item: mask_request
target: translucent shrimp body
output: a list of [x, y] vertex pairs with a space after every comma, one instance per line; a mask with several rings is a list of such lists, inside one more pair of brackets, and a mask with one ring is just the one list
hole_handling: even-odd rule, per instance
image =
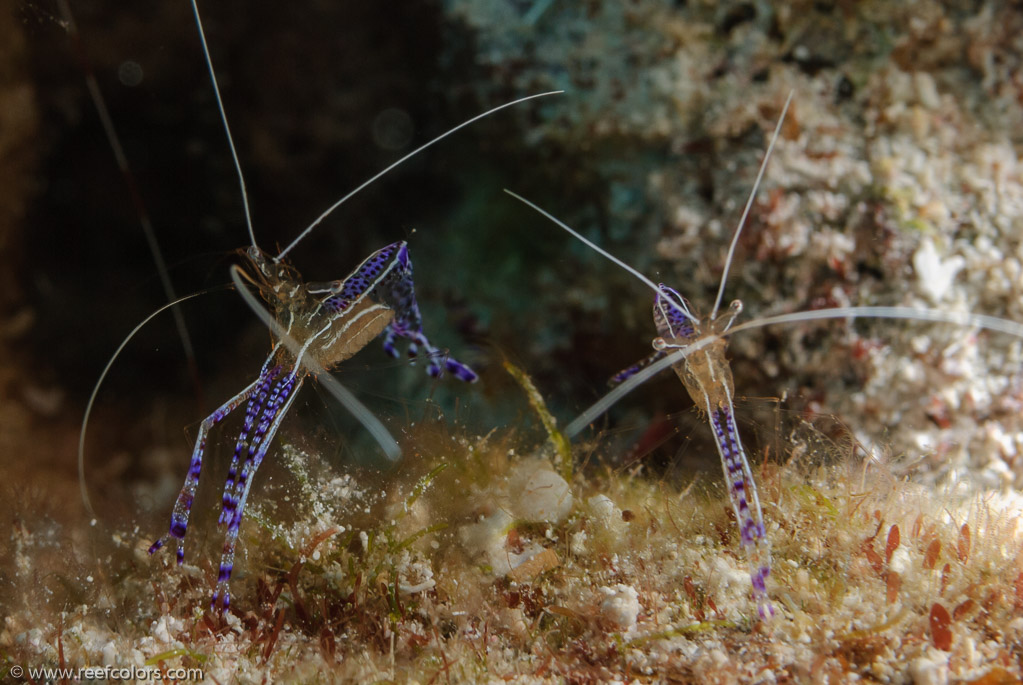
[[[210, 429], [244, 403], [246, 407], [242, 429], [237, 439], [223, 492], [219, 522], [226, 530], [213, 605], [230, 606], [229, 583], [233, 569], [238, 536], [253, 478], [306, 376], [311, 372], [327, 379], [326, 371], [352, 356], [383, 333], [385, 350], [396, 357], [395, 340], [400, 337], [409, 340], [409, 356], [417, 356], [421, 347], [428, 359], [427, 373], [438, 378], [446, 371], [467, 382], [476, 381], [476, 373], [432, 346], [422, 329], [422, 319], [415, 296], [407, 244], [399, 241], [372, 254], [345, 279], [323, 284], [304, 284], [288, 264], [271, 262], [254, 246], [245, 251], [255, 272], [255, 281], [275, 314], [264, 311], [280, 341], [273, 347], [256, 380], [213, 412], [201, 424], [185, 483], [175, 503], [168, 532], [148, 548], [151, 555], [173, 540], [178, 564], [185, 562], [184, 544], [191, 510], [199, 484]], [[370, 413], [349, 395], [344, 401], [377, 438], [393, 460], [400, 454], [396, 443]], [[235, 270], [235, 283], [244, 294], [250, 296]]]
[[734, 301], [729, 309], [716, 318], [703, 322], [690, 314], [688, 304], [680, 294], [668, 286], [659, 283], [653, 307], [653, 317], [659, 336], [652, 341], [654, 352], [647, 358], [615, 375], [610, 381], [616, 385], [653, 366], [674, 350], [689, 350], [688, 354], [671, 365], [696, 405], [707, 416], [721, 460], [732, 509], [739, 527], [742, 547], [746, 556], [755, 600], [760, 618], [766, 620], [774, 614], [767, 596], [766, 581], [770, 573], [770, 551], [755, 481], [737, 429], [733, 404], [734, 386], [731, 369], [725, 357], [727, 344], [723, 334], [729, 329], [742, 308], [740, 301]]
[[[232, 280], [244, 300], [271, 330], [277, 340], [256, 379], [201, 422], [186, 478], [173, 509], [168, 532], [149, 547], [150, 555], [173, 542], [177, 563], [182, 564], [190, 514], [197, 492], [210, 430], [244, 404], [245, 416], [235, 446], [223, 492], [219, 522], [226, 529], [213, 607], [227, 608], [230, 603], [228, 584], [233, 570], [237, 540], [253, 479], [306, 377], [311, 374], [361, 422], [392, 461], [400, 457], [400, 447], [381, 422], [328, 372], [382, 334], [384, 351], [396, 357], [398, 338], [406, 340], [408, 357], [426, 357], [426, 372], [437, 379], [448, 373], [467, 383], [478, 379], [474, 371], [431, 344], [423, 330], [422, 318], [415, 295], [408, 245], [401, 240], [373, 252], [346, 278], [325, 283], [306, 283], [283, 258], [340, 205], [403, 162], [477, 120], [519, 103], [558, 92], [539, 93], [505, 103], [466, 120], [408, 153], [336, 201], [273, 258], [258, 247], [250, 211], [245, 181], [212, 63], [196, 0], [190, 1], [218, 107], [237, 174], [244, 207], [250, 245], [244, 251], [249, 272], [232, 266]], [[83, 501], [91, 510], [84, 478], [84, 444], [90, 411], [104, 377], [124, 346], [155, 313], [132, 331], [112, 358], [94, 388], [83, 421], [79, 444], [79, 464]], [[257, 287], [267, 307], [248, 291], [245, 280]], [[172, 307], [184, 297], [158, 311]]]
[[[768, 599], [766, 583], [771, 567], [771, 554], [754, 478], [736, 426], [733, 402], [734, 387], [731, 371], [725, 356], [726, 342], [724, 336], [742, 309], [740, 301], [734, 301], [726, 312], [718, 314], [731, 260], [740, 234], [751, 207], [792, 98], [791, 92], [783, 108], [731, 244], [712, 313], [704, 323], [691, 312], [687, 301], [675, 290], [663, 284], [657, 285], [638, 271], [593, 243], [541, 208], [510, 191], [506, 192], [545, 216], [599, 253], [631, 273], [654, 291], [653, 319], [659, 335], [653, 341], [654, 353], [612, 377], [611, 384], [634, 387], [634, 379], [646, 379], [669, 362], [698, 408], [707, 415], [721, 460], [732, 508], [740, 531], [741, 541], [750, 574], [753, 595], [760, 619], [767, 620], [773, 616], [773, 609]], [[620, 397], [615, 389], [568, 426], [565, 435], [572, 437]]]

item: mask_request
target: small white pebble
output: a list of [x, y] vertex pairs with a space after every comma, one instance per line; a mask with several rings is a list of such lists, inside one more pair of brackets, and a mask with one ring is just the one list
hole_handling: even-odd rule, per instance
[[586, 547], [587, 533], [581, 529], [572, 535], [570, 541], [570, 550], [574, 555], [581, 556], [586, 552]]
[[108, 666], [114, 666], [118, 663], [117, 659], [119, 651], [117, 645], [114, 640], [109, 640], [103, 647], [101, 652], [102, 654], [102, 664]]
[[568, 483], [550, 467], [549, 463], [544, 460], [535, 459], [519, 462], [509, 478], [509, 508], [517, 519], [536, 522], [558, 522], [565, 518], [572, 509], [573, 499]]
[[949, 682], [948, 655], [931, 649], [927, 656], [923, 656], [916, 659], [909, 665], [909, 673], [914, 685], [945, 685]]
[[915, 87], [917, 97], [921, 104], [929, 109], [937, 109], [940, 105], [940, 97], [935, 80], [931, 75], [925, 72], [919, 71], [914, 73], [913, 83]]
[[600, 614], [602, 618], [620, 630], [628, 630], [636, 625], [640, 607], [637, 591], [633, 587], [623, 584], [619, 584], [614, 587], [603, 587], [599, 589], [605, 597], [600, 606]]
[[174, 641], [172, 633], [178, 631], [181, 627], [180, 622], [173, 619], [166, 615], [164, 615], [154, 622], [152, 629], [152, 634], [160, 643], [169, 644]]
[[909, 546], [905, 545], [900, 545], [893, 553], [889, 563], [889, 568], [897, 573], [904, 576], [909, 570], [913, 561]]

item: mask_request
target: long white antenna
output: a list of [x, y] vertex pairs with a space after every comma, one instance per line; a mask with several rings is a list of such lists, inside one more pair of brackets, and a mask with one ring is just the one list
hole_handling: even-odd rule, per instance
[[662, 297], [663, 293], [657, 285], [643, 274], [609, 252], [600, 247], [539, 206], [508, 189], [504, 189], [504, 192], [533, 209], [560, 227], [603, 256], [624, 269], [652, 289], [656, 295], [665, 301], [695, 325], [699, 327], [699, 321], [684, 307], [684, 303], [675, 302], [672, 298]]
[[1023, 339], [1023, 324], [1010, 320], [989, 315], [902, 306], [851, 306], [789, 313], [765, 317], [744, 322], [733, 327], [730, 335], [744, 330], [785, 323], [842, 318], [880, 318], [910, 320], [934, 323], [943, 323], [976, 327]]
[[463, 128], [479, 120], [506, 108], [531, 100], [551, 95], [560, 94], [565, 91], [557, 90], [528, 96], [500, 105], [475, 116], [452, 128], [405, 155], [368, 179], [334, 203], [318, 217], [275, 257], [274, 261], [279, 261], [300, 242], [329, 215], [345, 202], [365, 188], [389, 172], [409, 159]]
[[[867, 318], [884, 318], [972, 326], [1023, 339], [1023, 324], [1010, 320], [989, 315], [899, 306], [855, 306], [796, 312], [760, 318], [737, 324], [729, 331], [729, 335], [754, 328], [816, 320]], [[565, 427], [564, 434], [570, 440], [623, 397], [650, 378], [721, 337], [716, 334], [699, 339], [681, 350], [675, 351], [628, 378], [605, 395]]]
[[190, 0], [203, 52], [213, 87], [216, 100], [239, 181], [246, 223], [252, 246], [258, 248], [255, 237], [245, 179], [237, 152], [222, 99], [218, 83], [204, 31], [197, 4], [197, 0]]
[[183, 302], [210, 292], [208, 289], [200, 292], [184, 296], [164, 305], [152, 313], [133, 328], [131, 332], [126, 336], [108, 361], [94, 387], [87, 403], [80, 430], [78, 450], [78, 467], [80, 491], [83, 503], [87, 511], [92, 518], [96, 518], [96, 514], [89, 497], [85, 476], [85, 459], [84, 455], [87, 429], [91, 413], [100, 388], [113, 365], [125, 347], [141, 329], [159, 314]]
[[795, 91], [790, 90], [784, 106], [775, 128], [754, 184], [749, 196], [728, 251], [714, 306], [709, 320], [715, 320], [722, 299], [730, 267], [739, 238], [755, 198], [779, 134]]
[[566, 426], [563, 432], [566, 438], [571, 439], [631, 391], [665, 369], [683, 360], [691, 354], [717, 340], [721, 336], [711, 335], [700, 339], [681, 349], [676, 350], [629, 377], [606, 394]]

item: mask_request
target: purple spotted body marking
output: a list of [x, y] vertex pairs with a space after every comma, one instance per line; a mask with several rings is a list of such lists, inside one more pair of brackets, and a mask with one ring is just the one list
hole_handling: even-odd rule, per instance
[[[654, 306], [654, 321], [659, 334], [662, 338], [673, 339], [690, 339], [696, 336], [696, 330], [692, 319], [687, 317], [683, 312], [688, 312], [688, 301], [673, 289], [663, 284], [659, 284]], [[664, 349], [655, 349], [653, 353], [629, 367], [615, 374], [610, 380], [610, 385], [617, 385], [666, 356]]]
[[358, 271], [362, 274], [357, 278], [347, 280], [340, 284], [323, 286], [315, 292], [329, 294], [324, 303], [325, 307], [338, 312], [344, 311], [366, 287], [369, 279], [380, 278], [380, 283], [376, 287], [388, 292], [390, 301], [394, 303], [395, 315], [384, 331], [383, 347], [387, 353], [396, 358], [400, 355], [395, 347], [396, 337], [409, 340], [407, 355], [415, 359], [419, 354], [419, 347], [424, 349], [428, 360], [427, 371], [430, 376], [438, 378], [446, 371], [467, 382], [474, 382], [478, 378], [470, 368], [453, 359], [432, 345], [422, 331], [422, 319], [413, 288], [412, 267], [406, 242], [399, 242], [384, 248], [365, 260]]
[[232, 574], [238, 536], [252, 482], [281, 423], [311, 368], [330, 369], [354, 355], [374, 338], [384, 335], [384, 350], [396, 356], [395, 339], [409, 339], [409, 355], [415, 357], [421, 347], [428, 359], [427, 372], [437, 378], [447, 372], [468, 383], [478, 378], [471, 369], [431, 344], [423, 331], [421, 314], [417, 305], [407, 244], [403, 240], [374, 252], [345, 279], [323, 284], [303, 284], [295, 270], [283, 262], [270, 259], [254, 246], [244, 251], [252, 267], [252, 277], [284, 333], [301, 346], [296, 350], [277, 342], [255, 381], [216, 410], [200, 426], [186, 480], [174, 507], [168, 532], [149, 547], [150, 555], [174, 540], [178, 565], [184, 562], [184, 544], [192, 505], [197, 490], [209, 431], [245, 402], [245, 416], [236, 443], [224, 488], [218, 523], [226, 529], [213, 606], [225, 609], [230, 605], [229, 581]]

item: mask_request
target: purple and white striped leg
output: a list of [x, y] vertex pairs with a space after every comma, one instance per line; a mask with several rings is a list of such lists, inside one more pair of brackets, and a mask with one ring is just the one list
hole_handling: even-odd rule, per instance
[[[218, 525], [228, 524], [232, 521], [246, 477], [247, 470], [254, 456], [259, 450], [267, 429], [279, 411], [281, 400], [280, 393], [286, 378], [295, 376], [295, 367], [289, 368], [286, 375], [280, 374], [280, 367], [275, 367], [266, 377], [264, 385], [266, 392], [253, 397], [247, 410], [253, 416], [253, 420], [239, 436], [235, 449], [235, 455], [240, 461], [233, 461], [224, 489], [221, 510], [218, 520]], [[240, 459], [244, 452], [244, 461]], [[259, 422], [254, 422], [258, 415]]]
[[199, 483], [203, 458], [208, 434], [211, 429], [244, 402], [250, 399], [257, 391], [261, 381], [257, 380], [226, 402], [203, 421], [200, 426], [189, 469], [184, 485], [177, 498], [172, 514], [168, 533], [153, 543], [147, 551], [152, 555], [173, 538], [176, 542], [176, 559], [178, 566], [184, 562], [184, 539], [186, 535], [190, 512]]
[[237, 439], [222, 497], [222, 510], [217, 524], [224, 524], [231, 520], [227, 510], [231, 502], [231, 494], [234, 489], [240, 463], [242, 451], [248, 447], [248, 452], [252, 453], [252, 434], [257, 416], [262, 412], [265, 403], [270, 393], [272, 384], [279, 376], [281, 372], [281, 366], [269, 367], [276, 353], [276, 346], [261, 370], [257, 383], [257, 388], [248, 402], [242, 429]]
[[216, 588], [211, 603], [211, 609], [216, 610], [218, 601], [222, 601], [222, 610], [226, 610], [230, 604], [229, 582], [233, 569], [236, 546], [245, 507], [253, 479], [282, 421], [303, 383], [303, 378], [297, 375], [299, 370], [297, 364], [295, 370], [275, 383], [259, 421], [256, 431], [261, 437], [260, 441], [247, 451], [247, 457], [242, 466], [236, 482], [229, 510], [226, 504], [221, 517], [230, 510], [230, 517], [223, 547]]
[[475, 382], [479, 376], [469, 367], [453, 358], [447, 353], [432, 345], [422, 330], [411, 330], [396, 318], [396, 323], [389, 324], [385, 330], [383, 346], [386, 352], [393, 357], [399, 356], [394, 344], [397, 337], [405, 338], [410, 340], [406, 354], [411, 358], [419, 357], [419, 347], [425, 348], [428, 361], [427, 372], [431, 377], [440, 378], [445, 371], [466, 382]]
[[309, 293], [316, 295], [325, 293], [329, 295], [322, 303], [331, 311], [342, 312], [362, 297], [370, 296], [395, 311], [394, 318], [384, 331], [383, 348], [390, 356], [399, 357], [395, 344], [397, 337], [409, 339], [408, 357], [418, 357], [420, 346], [424, 349], [428, 358], [427, 372], [434, 377], [439, 377], [446, 371], [467, 382], [474, 382], [479, 377], [472, 369], [439, 350], [431, 344], [423, 331], [422, 317], [416, 299], [413, 278], [413, 270], [406, 243], [402, 241], [387, 246], [370, 255], [356, 270], [343, 281], [311, 286]]
[[668, 354], [665, 350], [655, 350], [652, 354], [629, 367], [620, 371], [610, 378], [608, 382], [611, 387], [616, 386], [623, 382], [630, 377], [652, 364], [658, 361]]
[[772, 617], [774, 612], [767, 595], [766, 580], [770, 572], [771, 557], [755, 482], [737, 431], [732, 406], [723, 404], [715, 409], [708, 407], [708, 416], [722, 461], [729, 496], [741, 535], [741, 543], [746, 556], [751, 578], [754, 599], [761, 619], [766, 620]]
[[464, 382], [475, 382], [478, 378], [477, 374], [468, 366], [459, 362], [432, 345], [423, 331], [422, 318], [415, 295], [413, 279], [413, 270], [406, 243], [399, 243], [394, 258], [394, 267], [381, 281], [377, 287], [382, 301], [395, 311], [394, 319], [385, 330], [384, 347], [389, 354], [396, 356], [394, 346], [395, 336], [408, 339], [410, 343], [408, 349], [409, 358], [418, 356], [420, 346], [425, 350], [428, 360], [427, 373], [433, 377], [440, 377], [445, 370]]
[[415, 356], [417, 352], [417, 347], [422, 346], [426, 351], [428, 361], [427, 372], [431, 377], [440, 378], [445, 371], [465, 382], [475, 382], [479, 376], [469, 367], [453, 358], [446, 352], [440, 350], [432, 345], [421, 330], [410, 336], [413, 341], [409, 346], [409, 356]]

